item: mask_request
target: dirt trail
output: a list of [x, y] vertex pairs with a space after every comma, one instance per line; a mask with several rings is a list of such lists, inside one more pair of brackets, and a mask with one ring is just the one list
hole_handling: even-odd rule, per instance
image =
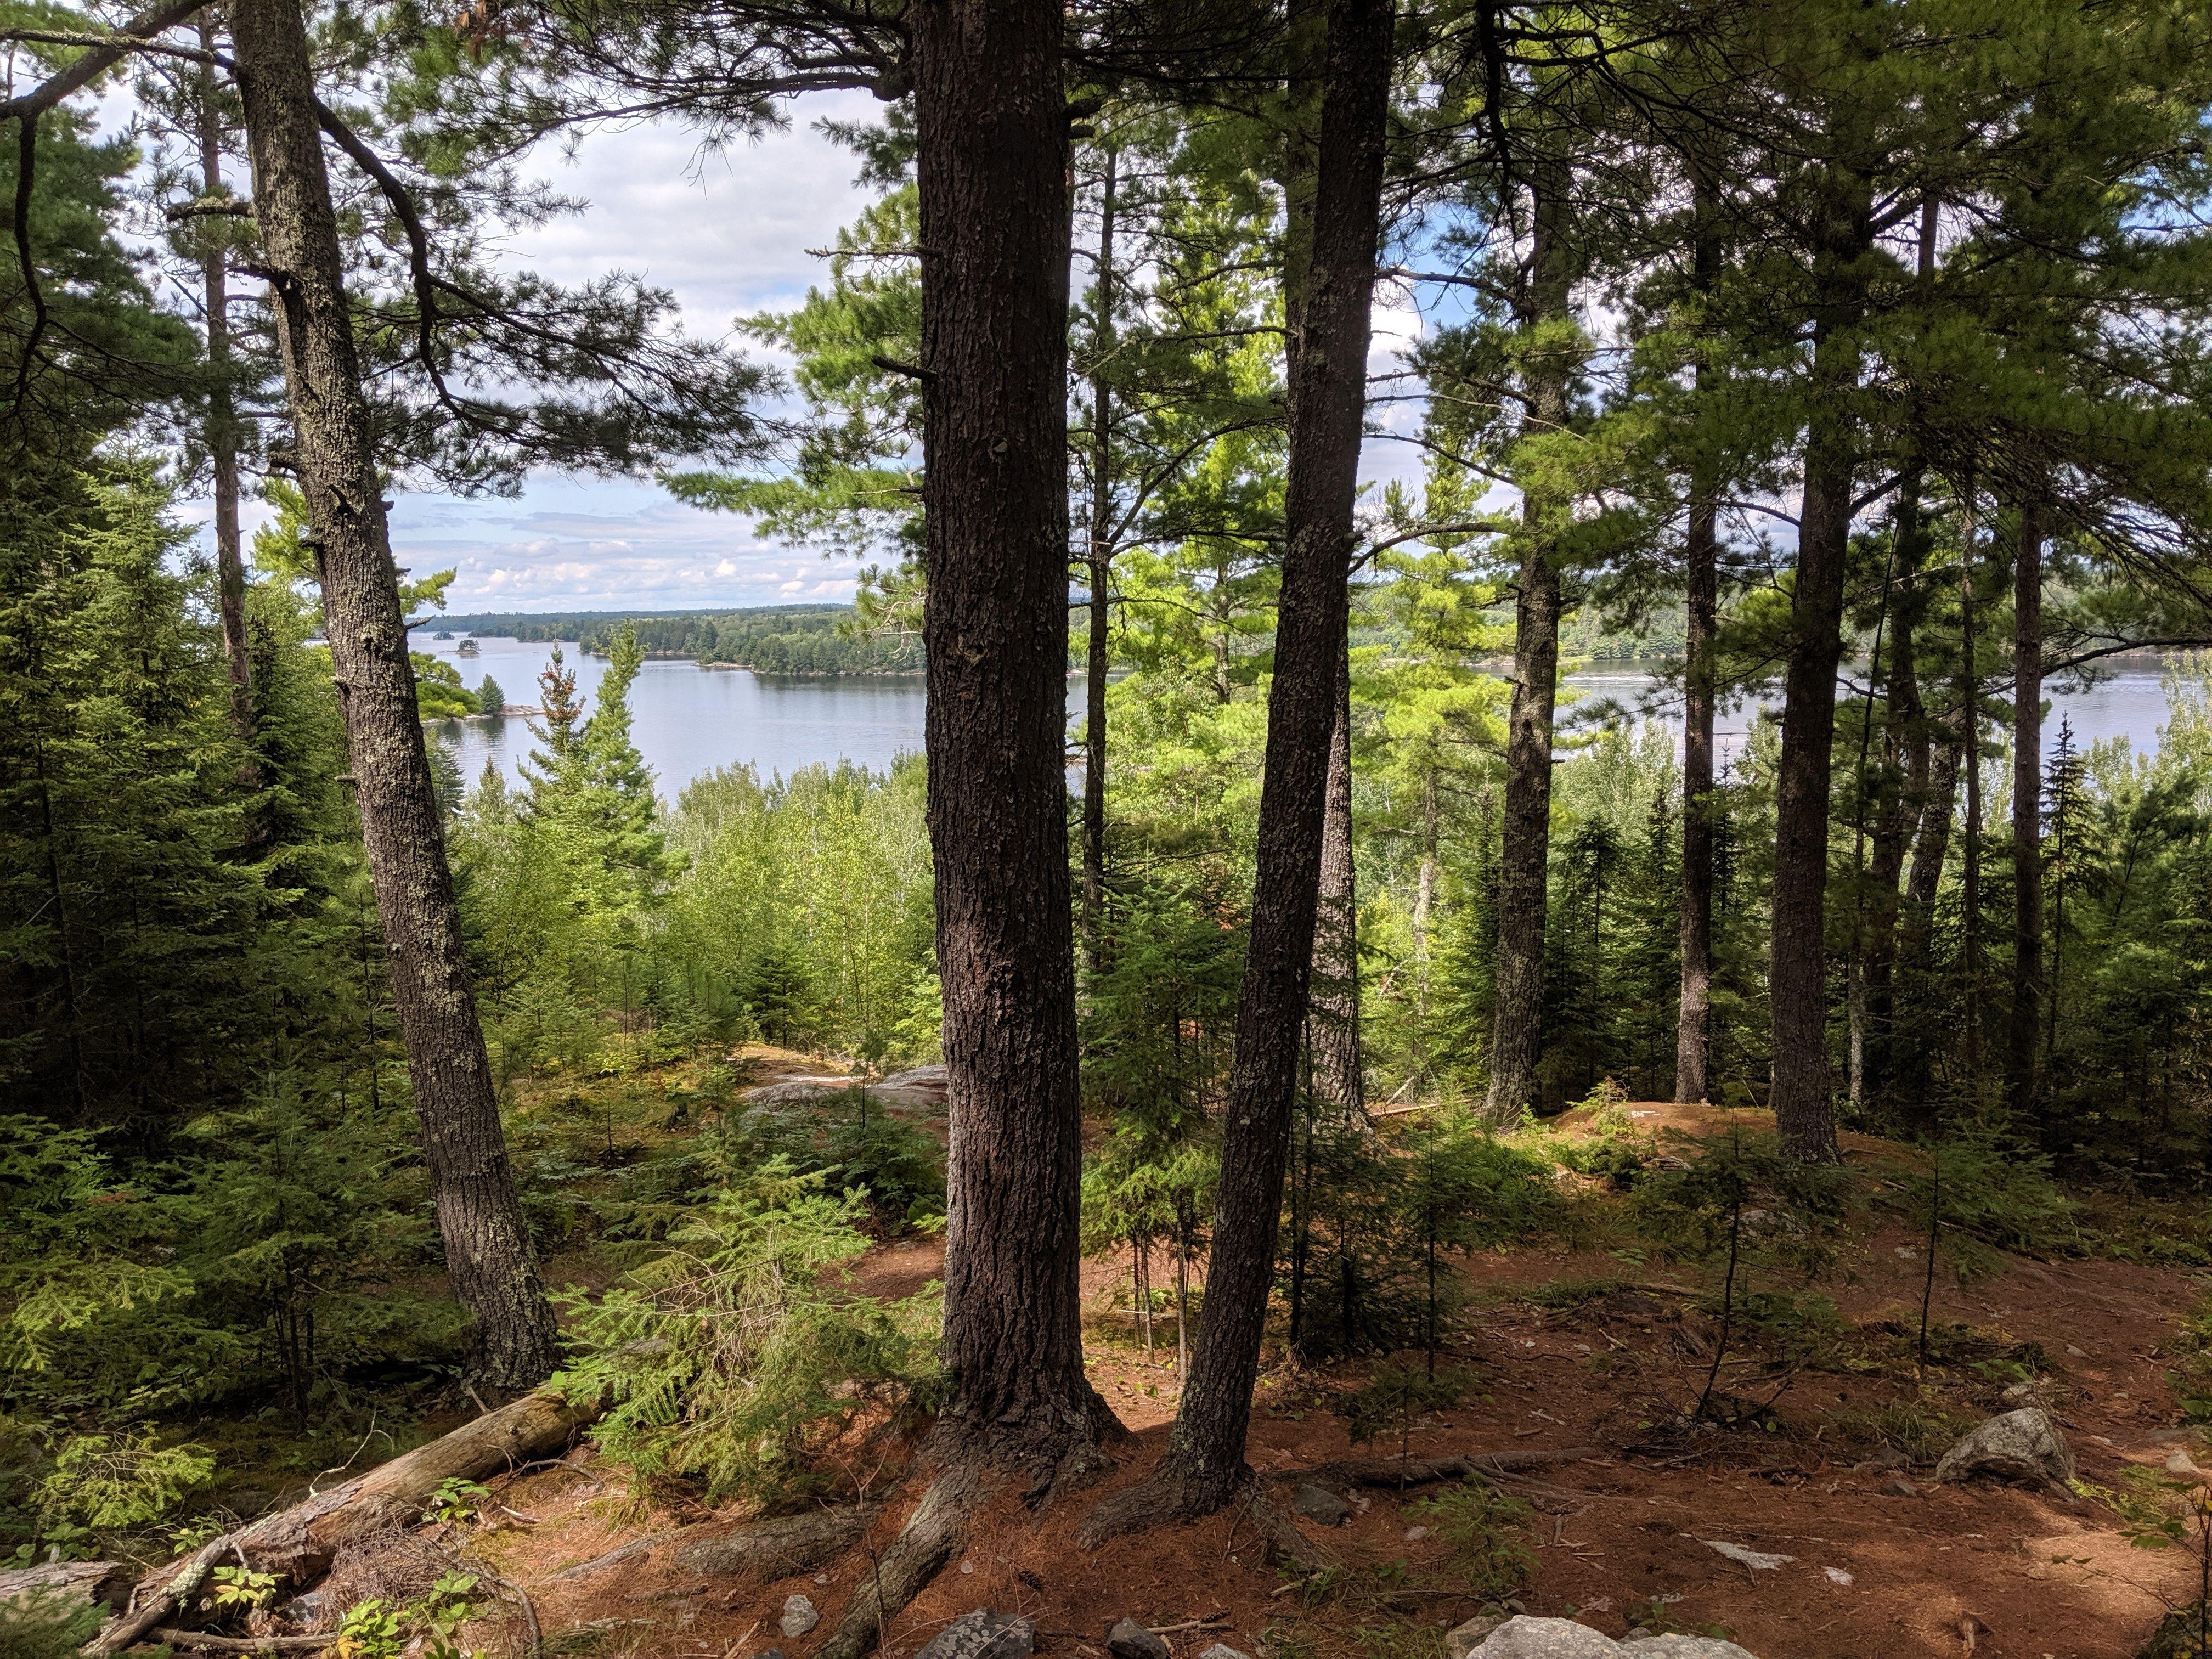
[[[1517, 1487], [1534, 1505], [1535, 1573], [1519, 1597], [1529, 1612], [1572, 1615], [1614, 1637], [1656, 1606], [1674, 1629], [1721, 1626], [1761, 1659], [2130, 1659], [2165, 1609], [2189, 1595], [2195, 1565], [2185, 1552], [2134, 1550], [2105, 1505], [1996, 1486], [1936, 1486], [1925, 1468], [1887, 1465], [1842, 1430], [1899, 1403], [1975, 1416], [2000, 1408], [2002, 1381], [1950, 1381], [1923, 1399], [1910, 1376], [1805, 1369], [1770, 1385], [1776, 1425], [1667, 1439], [1662, 1411], [1693, 1399], [1707, 1359], [1694, 1352], [1708, 1322], [1662, 1289], [1691, 1278], [1636, 1267], [1601, 1253], [1531, 1249], [1474, 1258], [1465, 1269], [1478, 1299], [1455, 1355], [1481, 1375], [1484, 1398], [1415, 1421], [1413, 1454], [1600, 1446], [1601, 1458], [1563, 1464]], [[1157, 1626], [1223, 1615], [1168, 1639], [1181, 1659], [1218, 1640], [1267, 1659], [1431, 1659], [1442, 1630], [1478, 1611], [1477, 1598], [1442, 1589], [1449, 1556], [1432, 1537], [1408, 1538], [1417, 1494], [1363, 1492], [1346, 1526], [1316, 1534], [1348, 1562], [1347, 1587], [1314, 1603], [1263, 1562], [1250, 1528], [1233, 1515], [1080, 1551], [1072, 1535], [1093, 1493], [1036, 1516], [1012, 1504], [981, 1517], [966, 1553], [896, 1623], [885, 1651], [904, 1659], [943, 1621], [981, 1605], [1032, 1615], [1043, 1653], [1103, 1659], [1105, 1624], [1128, 1614]], [[702, 1581], [677, 1564], [684, 1544], [736, 1528], [735, 1520], [655, 1514], [623, 1527], [589, 1485], [556, 1471], [520, 1480], [503, 1500], [541, 1523], [485, 1541], [507, 1572], [530, 1585], [553, 1650], [745, 1658], [774, 1645], [800, 1659], [823, 1638], [870, 1566], [862, 1549], [815, 1573], [769, 1584]], [[2111, 1487], [2127, 1463], [2160, 1467], [2190, 1445], [2160, 1352], [2202, 1293], [2189, 1273], [2103, 1261], [2008, 1262], [1993, 1276], [1962, 1286], [1939, 1273], [1933, 1314], [1995, 1341], [2040, 1346], [2051, 1399], [2087, 1481]], [[1250, 1450], [1255, 1468], [1275, 1479], [1353, 1452], [1329, 1399], [1364, 1376], [1356, 1366], [1264, 1377]], [[1130, 1343], [1125, 1312], [1094, 1326], [1091, 1374], [1136, 1437], [1101, 1493], [1139, 1479], [1164, 1446], [1173, 1409], [1173, 1322], [1150, 1361]], [[1901, 1225], [1854, 1237], [1822, 1289], [1852, 1327], [1917, 1320], [1925, 1262], [1920, 1242]], [[863, 1279], [878, 1295], [906, 1295], [939, 1271], [939, 1246], [902, 1242], [871, 1256]], [[1636, 1127], [1712, 1129], [1726, 1114], [1636, 1104]], [[810, 1595], [825, 1616], [815, 1633], [787, 1642], [776, 1622], [792, 1593]], [[555, 1574], [653, 1531], [671, 1534], [607, 1571], [561, 1578]], [[1540, 1306], [1523, 1291], [1625, 1279], [1645, 1283]], [[1759, 1571], [1723, 1557], [1710, 1540], [1791, 1559]], [[1102, 1297], [1124, 1267], [1086, 1263], [1085, 1291]], [[1898, 1151], [1846, 1136], [1855, 1164]], [[872, 1534], [879, 1548], [900, 1518], [896, 1503]]]

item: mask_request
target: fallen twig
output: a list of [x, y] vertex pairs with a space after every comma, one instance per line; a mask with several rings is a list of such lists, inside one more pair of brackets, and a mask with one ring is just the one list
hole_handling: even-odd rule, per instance
[[239, 1638], [157, 1626], [147, 1632], [155, 1641], [168, 1646], [226, 1652], [256, 1653], [319, 1650], [336, 1644], [336, 1635], [279, 1635]]

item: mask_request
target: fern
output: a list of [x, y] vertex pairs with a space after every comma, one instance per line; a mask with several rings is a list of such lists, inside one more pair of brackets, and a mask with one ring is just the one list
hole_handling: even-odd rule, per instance
[[934, 1290], [896, 1304], [878, 1304], [854, 1291], [847, 1268], [866, 1248], [867, 1196], [857, 1188], [831, 1195], [821, 1174], [799, 1174], [778, 1158], [721, 1190], [700, 1213], [673, 1228], [617, 1286], [596, 1301], [574, 1290], [564, 1297], [586, 1355], [556, 1380], [572, 1397], [603, 1395], [611, 1403], [596, 1433], [602, 1452], [628, 1468], [641, 1488], [671, 1481], [697, 1486], [708, 1502], [738, 1495], [761, 1501], [834, 1483], [807, 1455], [868, 1419], [880, 1422], [929, 1397], [933, 1385]]

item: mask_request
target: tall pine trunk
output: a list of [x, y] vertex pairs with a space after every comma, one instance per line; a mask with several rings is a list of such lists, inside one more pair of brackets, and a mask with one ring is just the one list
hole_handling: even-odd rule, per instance
[[922, 236], [927, 794], [951, 1106], [944, 1351], [953, 1390], [945, 1420], [972, 1436], [975, 1452], [1001, 1465], [1048, 1466], [1090, 1445], [1111, 1419], [1083, 1373], [1078, 1283], [1080, 1143], [1064, 755], [1068, 527], [1066, 465], [1067, 123], [1061, 76], [1062, 9], [1050, 0], [923, 0], [911, 9]]
[[1978, 1086], [1982, 1054], [1981, 1000], [1983, 970], [1981, 937], [1980, 861], [1983, 824], [1980, 758], [1981, 713], [1974, 586], [1975, 501], [1971, 480], [1966, 488], [1962, 529], [1959, 596], [1960, 640], [1958, 695], [1961, 725], [1960, 765], [1964, 781], [1965, 820], [1961, 829], [1961, 1034], [1969, 1086]]
[[1108, 749], [1107, 678], [1110, 659], [1109, 594], [1115, 550], [1111, 391], [1103, 373], [1114, 335], [1113, 289], [1116, 230], [1116, 153], [1109, 149], [1106, 155], [1097, 283], [1101, 364], [1092, 375], [1092, 483], [1085, 564], [1088, 590], [1082, 865], [1083, 933], [1087, 961], [1094, 973], [1104, 965], [1105, 854], [1105, 794]]
[[[245, 581], [240, 519], [239, 433], [234, 388], [229, 379], [234, 362], [228, 307], [226, 252], [218, 240], [203, 230], [201, 255], [207, 356], [211, 383], [204, 432], [210, 461], [218, 595], [218, 618], [227, 667], [232, 732], [246, 753], [240, 767], [240, 783], [257, 789], [260, 775], [252, 750], [257, 732], [252, 698], [251, 661], [245, 614]], [[198, 77], [198, 134], [203, 195], [213, 198], [223, 191], [220, 122], [212, 65], [202, 65]], [[202, 51], [215, 51], [214, 27], [204, 13], [198, 24]]]
[[2014, 587], [2012, 848], [2014, 898], [2014, 936], [2007, 1065], [2008, 1095], [2014, 1110], [2026, 1114], [2036, 1100], [2043, 946], [2043, 908], [2040, 837], [2042, 683], [2043, 677], [2041, 607], [2044, 526], [2041, 506], [2031, 500], [2021, 505]]
[[1350, 675], [1347, 653], [1340, 654], [1325, 791], [1310, 994], [1313, 1085], [1316, 1095], [1349, 1117], [1364, 1109], [1357, 932], [1357, 901], [1352, 839]]
[[1772, 1108], [1784, 1150], [1802, 1161], [1832, 1161], [1837, 1156], [1826, 1031], [1825, 919], [1837, 672], [1842, 652], [1845, 563], [1850, 528], [1857, 433], [1850, 406], [1861, 359], [1853, 335], [1865, 303], [1863, 257], [1872, 233], [1867, 184], [1840, 163], [1832, 163], [1815, 278], [1818, 289], [1798, 550], [1784, 674], [1784, 704], [1776, 804], [1777, 834], [1771, 969]]
[[357, 800], [435, 1207], [454, 1293], [476, 1318], [479, 1369], [491, 1383], [515, 1389], [541, 1382], [556, 1362], [556, 1328], [537, 1273], [507, 1153], [473, 994], [421, 723], [381, 486], [342, 276], [339, 239], [321, 149], [307, 40], [297, 0], [234, 0], [233, 33], [252, 164], [254, 204], [294, 423], [294, 467], [307, 502], [324, 597], [325, 631], [349, 740]]
[[1693, 484], [1685, 550], [1686, 616], [1681, 896], [1680, 915], [1680, 983], [1674, 1100], [1699, 1103], [1708, 1097], [1714, 870], [1714, 755], [1717, 689], [1714, 653], [1717, 624], [1717, 511], [1711, 483], [1702, 479]]
[[1919, 575], [1926, 541], [1920, 505], [1920, 477], [1910, 473], [1900, 486], [1897, 526], [1899, 578], [1892, 608], [1889, 658], [1886, 672], [1885, 764], [1891, 787], [1874, 827], [1869, 873], [1869, 908], [1864, 927], [1863, 980], [1868, 1024], [1866, 1085], [1869, 1097], [1880, 1098], [1890, 1085], [1895, 974], [1906, 855], [1929, 805], [1931, 744], [1918, 683], [1917, 629], [1923, 598]]
[[[1509, 1121], [1532, 1101], [1540, 1042], [1553, 737], [1562, 588], [1556, 533], [1570, 504], [1531, 481], [1524, 485], [1503, 830], [1498, 875], [1491, 1066], [1486, 1112], [1493, 1121]], [[1569, 317], [1571, 283], [1564, 231], [1568, 211], [1565, 169], [1556, 161], [1540, 164], [1532, 175], [1530, 276], [1517, 321], [1527, 331]], [[1531, 356], [1524, 395], [1526, 430], [1537, 437], [1564, 429], [1578, 351], [1559, 349]]]
[[[1682, 853], [1679, 937], [1680, 969], [1674, 1099], [1686, 1103], [1705, 1101], [1710, 1091], [1710, 1034], [1714, 872], [1715, 728], [1717, 699], [1716, 650], [1718, 614], [1717, 482], [1713, 458], [1702, 449], [1692, 460], [1685, 545], [1686, 652]], [[1722, 254], [1713, 191], [1701, 171], [1695, 179], [1693, 274], [1698, 294], [1710, 296], [1719, 279]], [[1701, 383], [1703, 364], [1692, 370]]]
[[1329, 758], [1337, 717], [1376, 249], [1392, 32], [1391, 0], [1330, 0], [1308, 295], [1301, 311], [1291, 398], [1286, 531], [1248, 959], [1240, 998], [1206, 1303], [1174, 1434], [1159, 1478], [1183, 1514], [1212, 1513], [1249, 1479], [1243, 1451], [1272, 1285], [1300, 1037], [1310, 987]]

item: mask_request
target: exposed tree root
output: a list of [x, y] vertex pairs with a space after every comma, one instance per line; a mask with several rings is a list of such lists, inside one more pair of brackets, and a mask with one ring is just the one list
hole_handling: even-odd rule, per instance
[[1420, 1485], [1443, 1480], [1506, 1475], [1529, 1469], [1603, 1455], [1601, 1447], [1585, 1446], [1555, 1450], [1517, 1449], [1450, 1455], [1428, 1459], [1337, 1460], [1305, 1469], [1277, 1472], [1276, 1479], [1382, 1488]]
[[1094, 1390], [1080, 1419], [1054, 1425], [994, 1425], [978, 1428], [951, 1416], [940, 1419], [926, 1456], [939, 1470], [895, 1540], [879, 1554], [871, 1548], [868, 1567], [834, 1635], [815, 1653], [814, 1659], [860, 1659], [879, 1644], [890, 1623], [964, 1546], [969, 1518], [993, 1493], [1018, 1480], [1022, 1501], [1033, 1510], [1043, 1507], [1057, 1494], [1091, 1484], [1113, 1467], [1101, 1443], [1127, 1437], [1127, 1431]]
[[1095, 1548], [1112, 1538], [1158, 1526], [1199, 1520], [1229, 1508], [1235, 1511], [1231, 1536], [1246, 1523], [1255, 1526], [1269, 1551], [1280, 1559], [1310, 1572], [1335, 1565], [1334, 1557], [1301, 1532], [1290, 1514], [1273, 1501], [1258, 1476], [1246, 1465], [1224, 1485], [1188, 1480], [1165, 1458], [1146, 1480], [1097, 1505], [1079, 1528], [1078, 1540], [1085, 1548]]
[[964, 1459], [950, 1465], [936, 1476], [898, 1535], [879, 1557], [871, 1552], [871, 1565], [833, 1635], [816, 1653], [815, 1659], [859, 1659], [876, 1647], [890, 1621], [908, 1605], [964, 1544], [968, 1522], [985, 1492], [981, 1464]]

